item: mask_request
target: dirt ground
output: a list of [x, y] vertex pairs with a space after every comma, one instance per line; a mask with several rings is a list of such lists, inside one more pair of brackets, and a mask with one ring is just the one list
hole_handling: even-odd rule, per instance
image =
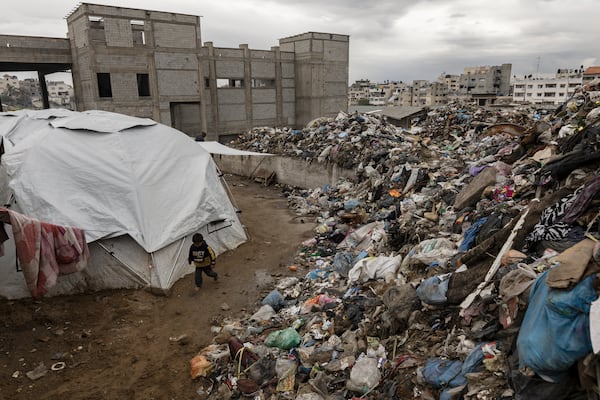
[[[287, 201], [276, 187], [265, 187], [240, 177], [226, 176], [237, 206], [242, 212], [239, 216], [249, 232], [250, 240], [235, 250], [219, 256], [216, 269], [221, 277], [217, 283], [208, 278], [200, 292], [193, 292], [193, 274], [176, 282], [169, 297], [154, 295], [144, 290], [114, 290], [40, 300], [0, 301], [0, 399], [198, 399], [196, 383], [189, 378], [189, 360], [212, 340], [211, 320], [240, 316], [245, 310], [254, 311], [267, 289], [258, 285], [265, 277], [294, 274], [288, 268], [301, 242], [312, 235], [314, 225], [294, 217], [287, 207]], [[46, 375], [34, 382], [25, 375], [41, 363], [49, 369]], [[170, 339], [186, 334], [190, 342], [183, 346]], [[66, 366], [58, 371], [49, 370], [51, 366], [60, 361]]]

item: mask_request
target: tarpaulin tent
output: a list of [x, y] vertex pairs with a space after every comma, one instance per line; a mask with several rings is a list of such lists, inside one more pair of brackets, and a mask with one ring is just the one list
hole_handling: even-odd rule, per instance
[[[147, 286], [160, 289], [169, 289], [177, 279], [194, 270], [187, 264], [187, 252], [193, 233], [200, 232], [217, 253], [234, 248], [246, 240], [246, 235], [219, 177], [217, 169], [209, 153], [194, 145], [193, 139], [179, 131], [150, 120], [101, 111], [74, 112], [65, 110], [26, 111], [0, 114], [0, 134], [3, 138], [5, 152], [1, 157], [0, 181], [1, 201], [10, 203], [12, 208], [31, 217], [59, 225], [74, 226], [85, 230], [91, 256], [90, 264], [84, 271], [61, 277], [49, 294], [71, 293], [88, 289], [118, 288]], [[5, 257], [0, 258], [0, 296], [15, 298], [29, 296], [8, 243]]]

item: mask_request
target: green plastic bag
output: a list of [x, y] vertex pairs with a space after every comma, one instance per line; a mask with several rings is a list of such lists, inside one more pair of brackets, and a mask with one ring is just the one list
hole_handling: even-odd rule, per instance
[[269, 334], [265, 341], [265, 345], [269, 347], [276, 347], [281, 349], [288, 350], [298, 346], [301, 341], [301, 337], [295, 329], [290, 327], [283, 330], [275, 331]]

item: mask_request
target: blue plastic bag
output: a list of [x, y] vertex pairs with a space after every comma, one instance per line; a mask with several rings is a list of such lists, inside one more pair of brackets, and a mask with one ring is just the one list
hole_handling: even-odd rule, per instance
[[352, 210], [359, 206], [360, 205], [360, 201], [356, 199], [349, 199], [344, 202], [344, 209], [347, 210]]
[[416, 291], [417, 295], [422, 302], [432, 305], [444, 305], [447, 301], [447, 294], [449, 283], [449, 274], [444, 274], [446, 275], [434, 276], [422, 281]]
[[331, 273], [331, 269], [315, 269], [310, 271], [306, 274], [305, 279], [310, 280], [323, 279], [327, 279]]
[[484, 357], [482, 347], [487, 343], [481, 343], [474, 348], [468, 355], [463, 362], [456, 360], [447, 360], [439, 358], [428, 359], [423, 370], [423, 377], [427, 383], [436, 388], [452, 388], [465, 385], [467, 384], [466, 374], [477, 371], [481, 368]]
[[475, 240], [479, 231], [488, 218], [484, 217], [476, 221], [465, 231], [463, 241], [459, 247], [459, 251], [465, 252], [471, 248], [475, 242]]
[[546, 283], [548, 270], [537, 278], [531, 288], [529, 304], [517, 340], [520, 368], [527, 366], [533, 370], [544, 379], [553, 382], [561, 381], [566, 371], [579, 359], [593, 351], [589, 331], [589, 317], [590, 305], [598, 297], [593, 286], [593, 275], [584, 279], [570, 291], [549, 288]]
[[446, 360], [438, 358], [427, 359], [423, 372], [423, 377], [425, 381], [435, 388], [440, 388], [448, 386], [453, 387], [460, 386], [460, 384], [456, 384], [454, 381], [460, 374], [462, 366], [462, 362], [458, 360]]
[[333, 265], [334, 271], [338, 273], [343, 277], [348, 277], [348, 272], [353, 266], [354, 256], [350, 253], [343, 252], [339, 252], [334, 256]]
[[262, 300], [262, 304], [271, 306], [276, 312], [285, 306], [285, 299], [277, 290], [273, 290]]

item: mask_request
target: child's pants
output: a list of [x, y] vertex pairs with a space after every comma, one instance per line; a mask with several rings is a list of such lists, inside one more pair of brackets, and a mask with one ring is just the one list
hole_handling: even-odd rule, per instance
[[206, 266], [208, 267], [196, 267], [195, 270], [195, 281], [196, 287], [200, 288], [201, 287], [203, 282], [202, 273], [204, 272], [207, 276], [211, 277], [216, 280], [218, 276], [218, 274], [214, 271], [213, 270], [211, 266]]

